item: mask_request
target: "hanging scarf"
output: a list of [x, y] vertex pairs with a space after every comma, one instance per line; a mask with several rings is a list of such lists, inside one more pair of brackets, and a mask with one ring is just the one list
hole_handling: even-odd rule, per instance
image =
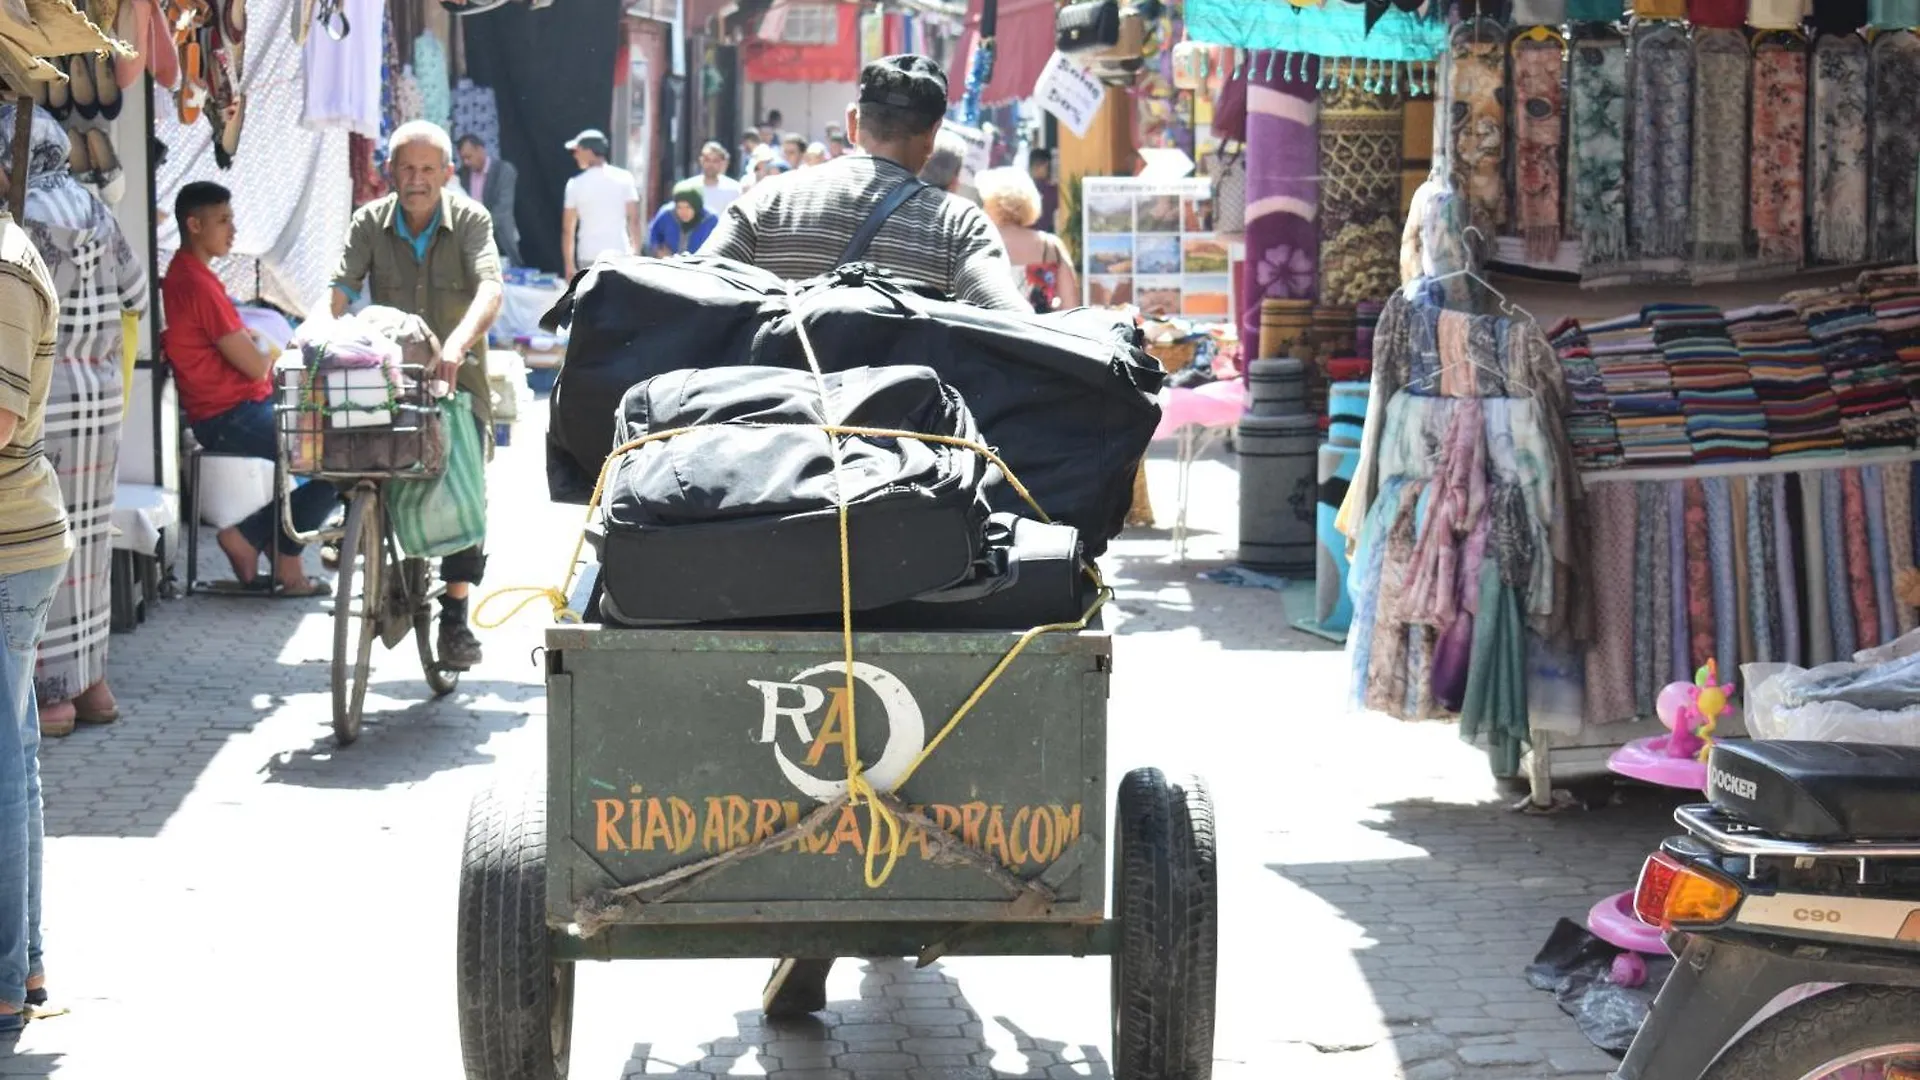
[[1570, 20], [1576, 23], [1614, 23], [1622, 20], [1625, 16], [1625, 7], [1624, 0], [1569, 0], [1567, 13]]
[[1571, 225], [1582, 243], [1584, 263], [1592, 265], [1616, 262], [1625, 257], [1627, 236], [1625, 202], [1627, 53], [1624, 41], [1609, 37], [1574, 41], [1570, 51], [1570, 125]]
[[1563, 86], [1564, 55], [1559, 41], [1523, 39], [1514, 46], [1513, 77], [1516, 100], [1515, 121], [1517, 222], [1530, 259], [1550, 260], [1556, 255], [1561, 238]]
[[1687, 0], [1687, 19], [1698, 28], [1740, 29], [1744, 25], [1747, 12], [1747, 0]]
[[1512, 21], [1515, 26], [1532, 26], [1536, 25], [1558, 27], [1567, 21], [1567, 0], [1513, 0]]
[[1399, 218], [1401, 191], [1400, 161], [1403, 119], [1399, 95], [1368, 90], [1361, 82], [1343, 83], [1322, 92], [1318, 124], [1319, 161], [1320, 300], [1327, 305], [1349, 305], [1371, 300], [1383, 300], [1399, 283], [1396, 261], [1401, 229]]
[[1851, 34], [1865, 26], [1868, 20], [1869, 8], [1868, 0], [1814, 0], [1812, 14], [1813, 24], [1821, 35]]
[[1793, 30], [1799, 28], [1809, 12], [1808, 0], [1750, 0], [1747, 20], [1749, 25], [1757, 29]]
[[1314, 221], [1318, 200], [1317, 93], [1313, 82], [1318, 78], [1317, 60], [1288, 54], [1254, 54], [1248, 61], [1246, 172], [1246, 260], [1243, 268], [1241, 341], [1258, 341], [1263, 298], [1312, 300], [1317, 288], [1318, 231]]
[[1866, 41], [1852, 32], [1822, 36], [1814, 46], [1811, 88], [1812, 189], [1810, 193], [1811, 257], [1816, 262], [1850, 265], [1868, 260], [1869, 55]]
[[1707, 264], [1733, 264], [1744, 254], [1748, 157], [1747, 124], [1750, 57], [1745, 36], [1737, 30], [1705, 29], [1696, 32], [1693, 49], [1697, 76], [1694, 89], [1693, 170], [1693, 249], [1695, 262]]
[[1684, 20], [1687, 14], [1687, 0], [1635, 0], [1633, 6], [1636, 19], [1645, 20]]
[[1506, 102], [1508, 95], [1504, 57], [1505, 31], [1496, 24], [1478, 21], [1461, 24], [1454, 33], [1452, 46], [1454, 99], [1450, 124], [1455, 187], [1468, 195], [1473, 224], [1491, 238], [1506, 222], [1505, 160]]
[[1920, 25], [1920, 0], [1868, 0], [1867, 24], [1875, 28], [1889, 30], [1908, 30]]
[[1692, 60], [1685, 32], [1675, 25], [1663, 23], [1640, 27], [1634, 33], [1631, 78], [1632, 147], [1628, 205], [1631, 213], [1631, 240], [1635, 254], [1645, 259], [1683, 256], [1689, 238]]
[[1915, 217], [1916, 165], [1920, 158], [1920, 38], [1909, 30], [1879, 34], [1871, 46], [1873, 89], [1871, 194], [1874, 259], [1905, 262], [1915, 257]]
[[1751, 183], [1753, 225], [1759, 258], [1766, 263], [1798, 265], [1803, 256], [1805, 118], [1808, 57], [1799, 41], [1770, 38], [1760, 43], [1753, 54], [1753, 100], [1765, 106], [1754, 109]]

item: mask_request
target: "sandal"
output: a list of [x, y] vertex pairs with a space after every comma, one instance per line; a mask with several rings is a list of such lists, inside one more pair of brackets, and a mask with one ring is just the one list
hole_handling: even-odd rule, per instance
[[99, 128], [86, 129], [84, 139], [94, 172], [94, 182], [101, 190], [101, 198], [110, 204], [117, 203], [124, 192], [124, 170], [106, 131]]
[[70, 139], [69, 164], [70, 172], [75, 179], [85, 183], [91, 183], [94, 171], [86, 139], [82, 137]]
[[94, 119], [101, 115], [98, 92], [94, 82], [93, 69], [90, 58], [83, 54], [67, 58], [66, 68], [70, 83], [69, 91], [74, 111], [83, 119]]
[[77, 711], [70, 702], [59, 702], [38, 710], [39, 729], [43, 738], [63, 738], [72, 734], [76, 728]]
[[91, 63], [81, 65], [90, 67], [93, 87], [98, 100], [98, 115], [111, 121], [119, 116], [123, 101], [116, 58], [111, 52], [93, 57]]
[[[50, 81], [47, 85], [47, 111], [57, 119], [64, 121], [70, 113], [72, 104], [70, 83], [65, 77]], [[65, 75], [67, 63], [66, 59], [61, 57], [48, 58], [47, 62], [61, 75]]]
[[179, 46], [179, 59], [181, 74], [181, 81], [177, 104], [178, 119], [183, 126], [190, 126], [200, 120], [208, 95], [208, 89], [205, 79], [201, 48], [198, 40], [190, 40]]
[[305, 587], [298, 589], [286, 584], [281, 584], [276, 592], [278, 596], [293, 599], [302, 599], [325, 595], [331, 591], [327, 583], [318, 578], [309, 577], [305, 581]]
[[164, 9], [158, 6], [158, 0], [133, 0], [146, 10], [147, 35], [141, 46], [147, 66], [152, 73], [155, 83], [171, 93], [180, 90], [180, 74], [178, 49]]

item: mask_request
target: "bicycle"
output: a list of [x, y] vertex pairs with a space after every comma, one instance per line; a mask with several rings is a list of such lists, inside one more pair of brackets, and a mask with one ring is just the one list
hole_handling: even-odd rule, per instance
[[455, 690], [461, 673], [438, 660], [433, 629], [433, 605], [446, 588], [438, 579], [437, 560], [405, 554], [388, 513], [387, 484], [397, 481], [431, 479], [444, 468], [446, 449], [437, 405], [426, 392], [430, 375], [423, 366], [402, 364], [395, 368], [281, 367], [275, 410], [280, 422], [276, 485], [289, 475], [334, 482], [347, 505], [343, 525], [302, 534], [293, 527], [288, 500], [280, 500], [283, 526], [303, 543], [338, 541], [339, 551], [334, 592], [331, 682], [335, 744], [345, 748], [360, 737], [374, 639], [391, 651], [413, 634], [427, 685], [436, 700]]

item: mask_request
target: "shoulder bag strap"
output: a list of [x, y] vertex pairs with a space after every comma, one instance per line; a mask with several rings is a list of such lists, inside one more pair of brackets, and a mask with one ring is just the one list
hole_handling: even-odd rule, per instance
[[837, 265], [844, 265], [862, 260], [879, 230], [896, 211], [928, 186], [916, 177], [909, 177], [892, 189], [872, 211], [853, 236], [841, 256]]

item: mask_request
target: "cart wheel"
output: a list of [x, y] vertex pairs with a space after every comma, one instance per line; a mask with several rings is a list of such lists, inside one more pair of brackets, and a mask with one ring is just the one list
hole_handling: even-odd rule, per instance
[[553, 961], [546, 918], [546, 811], [542, 787], [529, 784], [522, 791], [483, 790], [470, 808], [459, 890], [457, 973], [460, 1033], [467, 1080], [566, 1080], [570, 1052], [574, 965]]
[[332, 669], [333, 724], [338, 746], [354, 743], [360, 733], [363, 708], [370, 675], [371, 646], [378, 629], [378, 616], [382, 577], [381, 518], [377, 492], [364, 489], [353, 496], [347, 511], [336, 583]]
[[[433, 621], [432, 600], [421, 599], [413, 617], [413, 629], [422, 668], [428, 687], [436, 698], [448, 695], [459, 685], [460, 671], [445, 666], [438, 661], [435, 651], [437, 645]], [[428, 597], [431, 585], [432, 566], [425, 559], [408, 558], [405, 563], [412, 589], [409, 595], [420, 598]]]
[[1213, 807], [1204, 783], [1196, 777], [1171, 783], [1158, 769], [1137, 769], [1125, 776], [1117, 799], [1113, 894], [1116, 943], [1112, 963], [1113, 1042], [1116, 1080], [1208, 1080], [1211, 1074], [1216, 983], [1217, 917]]

